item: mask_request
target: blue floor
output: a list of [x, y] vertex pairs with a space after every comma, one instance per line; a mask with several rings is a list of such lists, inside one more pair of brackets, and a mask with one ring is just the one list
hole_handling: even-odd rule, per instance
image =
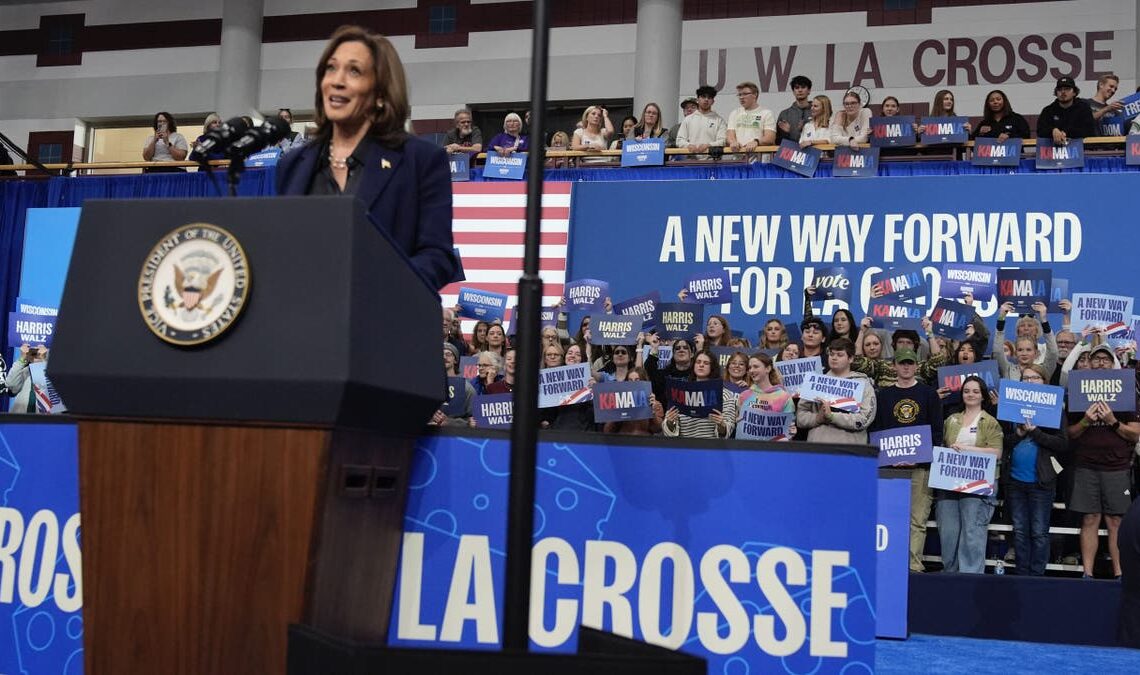
[[1008, 675], [1019, 673], [1056, 674], [1137, 675], [1140, 671], [1140, 650], [992, 640], [915, 634], [907, 640], [878, 640], [876, 650], [876, 672], [883, 675], [941, 674], [960, 674], [981, 675], [990, 673]]

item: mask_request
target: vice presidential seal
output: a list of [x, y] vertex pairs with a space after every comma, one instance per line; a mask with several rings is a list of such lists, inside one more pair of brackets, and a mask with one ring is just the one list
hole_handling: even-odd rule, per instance
[[250, 275], [244, 251], [232, 234], [217, 226], [205, 223], [191, 223], [169, 233], [155, 246], [144, 261], [138, 284], [138, 300], [141, 312], [149, 329], [164, 341], [180, 345], [193, 345], [208, 342], [225, 332], [237, 319], [247, 302], [250, 284]]

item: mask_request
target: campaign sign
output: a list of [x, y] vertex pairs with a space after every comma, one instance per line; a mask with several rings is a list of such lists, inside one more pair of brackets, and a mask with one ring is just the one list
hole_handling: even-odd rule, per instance
[[1134, 412], [1136, 408], [1136, 390], [1135, 371], [1131, 369], [1114, 370], [1074, 370], [1069, 373], [1068, 382], [1068, 407], [1071, 412], [1085, 412], [1092, 403], [1099, 401], [1106, 402], [1113, 412]]
[[893, 268], [871, 275], [870, 281], [872, 296], [905, 301], [913, 301], [919, 298], [926, 297], [929, 291], [929, 286], [923, 271], [923, 264], [913, 264]]
[[866, 383], [865, 379], [844, 378], [816, 373], [809, 373], [806, 378], [799, 392], [801, 400], [827, 402], [832, 409], [855, 412], [860, 409]]
[[666, 387], [669, 407], [675, 407], [681, 413], [693, 418], [707, 418], [712, 410], [722, 410], [723, 384], [722, 379], [698, 380], [687, 380], [675, 378], [667, 378]]
[[928, 484], [930, 488], [983, 496], [993, 495], [995, 491], [997, 456], [983, 451], [957, 450], [936, 445], [933, 449], [932, 460]]
[[460, 308], [460, 316], [491, 322], [496, 319], [502, 321], [506, 314], [508, 295], [474, 288], [460, 287], [457, 303]]
[[859, 177], [874, 176], [878, 174], [879, 152], [879, 147], [855, 148], [847, 146], [840, 146], [835, 149], [832, 173], [834, 177]]
[[642, 331], [642, 323], [640, 317], [609, 314], [590, 314], [590, 344], [597, 345], [631, 345], [637, 343], [637, 335]]
[[1059, 306], [1060, 300], [1069, 299], [1069, 280], [1064, 278], [1054, 277], [1051, 279], [1050, 298], [1047, 311], [1050, 313], [1061, 313], [1065, 311]]
[[57, 317], [38, 314], [32, 314], [21, 312], [9, 312], [9, 318], [8, 333], [9, 347], [16, 348], [23, 344], [34, 346], [42, 345], [50, 348], [52, 341]]
[[666, 138], [647, 138], [643, 140], [627, 139], [622, 143], [621, 166], [626, 167], [651, 166], [660, 166], [664, 164]]
[[975, 166], [1004, 166], [1017, 167], [1020, 163], [1023, 139], [1019, 138], [1009, 138], [1003, 142], [993, 138], [977, 137], [975, 141], [974, 152], [970, 162]]
[[832, 300], [850, 301], [851, 293], [851, 281], [844, 266], [815, 268], [811, 284], [816, 289], [811, 301]]
[[605, 299], [609, 294], [609, 284], [604, 280], [588, 279], [579, 279], [566, 284], [564, 296], [569, 310], [576, 310], [594, 311], [604, 309]]
[[909, 572], [909, 534], [911, 483], [909, 471], [885, 469], [880, 471], [878, 481], [878, 493], [876, 539], [876, 552], [877, 584], [875, 609], [876, 615], [876, 637], [903, 639], [908, 637], [907, 621]]
[[871, 327], [886, 329], [891, 331], [903, 329], [921, 331], [921, 320], [925, 314], [924, 307], [891, 300], [871, 299], [868, 309], [868, 315], [871, 319]]
[[822, 362], [819, 356], [815, 356], [783, 361], [777, 361], [773, 365], [780, 374], [782, 386], [794, 395], [799, 395], [802, 387], [809, 374], [822, 374]]
[[869, 443], [879, 448], [879, 466], [911, 465], [931, 462], [932, 452], [932, 433], [930, 425], [915, 425], [881, 431], [877, 431], [869, 433]]
[[245, 168], [276, 166], [282, 153], [281, 149], [277, 147], [273, 147], [266, 150], [261, 151], [248, 156], [245, 160]]
[[1140, 134], [1131, 134], [1126, 138], [1125, 151], [1126, 165], [1131, 166], [1140, 165]]
[[486, 158], [486, 162], [483, 173], [483, 178], [495, 178], [511, 180], [523, 180], [525, 176], [525, 171], [528, 157], [527, 153], [513, 153], [507, 156], [501, 156], [493, 151], [488, 151]]
[[[661, 342], [658, 346], [658, 352], [657, 356], [662, 368], [663, 366], [671, 360], [673, 350], [672, 346]], [[643, 362], [649, 359], [652, 346], [646, 343], [642, 348], [642, 354]]]
[[1124, 296], [1089, 293], [1073, 293], [1071, 300], [1072, 304], [1071, 317], [1071, 330], [1079, 336], [1086, 327], [1098, 328], [1106, 337], [1127, 331], [1132, 320], [1133, 298]]
[[786, 139], [781, 142], [776, 152], [772, 156], [770, 163], [805, 177], [812, 177], [816, 171], [822, 152], [818, 149], [810, 146], [801, 148], [797, 142]]
[[1058, 386], [1039, 384], [1003, 379], [999, 381], [999, 399], [996, 419], [1018, 423], [1029, 420], [1038, 426], [1054, 429], [1060, 428], [1065, 390]]
[[476, 427], [503, 429], [510, 428], [513, 421], [513, 394], [509, 393], [489, 395], [476, 395], [473, 399], [472, 412]]
[[615, 314], [627, 316], [640, 316], [642, 323], [642, 330], [649, 331], [657, 327], [658, 305], [660, 301], [660, 294], [657, 290], [650, 293], [628, 299], [613, 305], [613, 310]]
[[695, 333], [700, 332], [700, 323], [703, 319], [702, 311], [696, 306], [686, 303], [660, 303], [658, 307], [658, 316], [657, 335], [663, 339], [670, 340], [686, 338], [691, 338]]
[[466, 153], [456, 153], [448, 155], [449, 167], [452, 182], [470, 181], [470, 156]]
[[646, 419], [653, 418], [653, 412], [650, 406], [651, 384], [643, 381], [621, 382], [599, 382], [594, 385], [593, 394], [594, 420], [598, 423]]
[[724, 388], [733, 393], [738, 395], [749, 389], [749, 385], [740, 385], [730, 381], [726, 380], [724, 382]]
[[802, 330], [800, 324], [796, 322], [786, 322], [784, 325], [788, 344], [794, 343], [798, 343], [802, 344]]
[[686, 292], [685, 301], [690, 303], [711, 304], [717, 304], [728, 303], [732, 301], [731, 285], [728, 270], [722, 269], [695, 274], [687, 280], [684, 288]]
[[946, 388], [953, 392], [958, 392], [966, 378], [972, 375], [977, 375], [986, 385], [989, 390], [995, 389], [998, 385], [1000, 377], [997, 361], [986, 360], [971, 364], [945, 366], [937, 368], [937, 377], [936, 388]]
[[1008, 302], [1012, 302], [1015, 312], [1026, 312], [1032, 310], [1032, 305], [1038, 302], [1047, 303], [1051, 300], [1051, 283], [1052, 271], [1047, 269], [1000, 268], [997, 272], [998, 287], [997, 292], [999, 305]]
[[[1129, 126], [1130, 120], [1140, 114], [1140, 91], [1118, 100], [1123, 107], [1119, 113], [1111, 117], [1107, 116], [1101, 118], [1099, 131], [1101, 136], [1121, 136], [1125, 134]], [[1117, 133], [1102, 133], [1115, 130]]]
[[1077, 168], [1083, 167], [1085, 162], [1085, 156], [1082, 139], [1069, 139], [1066, 144], [1062, 145], [1055, 144], [1051, 139], [1043, 138], [1038, 138], [1036, 149], [1036, 168], [1039, 170]]
[[713, 356], [717, 359], [722, 372], [726, 371], [729, 360], [733, 354], [740, 350], [734, 347], [718, 346], [711, 346], [707, 348]]
[[983, 302], [989, 301], [995, 295], [997, 284], [997, 268], [990, 266], [986, 266], [952, 263], [948, 263], [942, 266], [942, 275], [940, 295], [945, 298], [964, 297], [968, 294], [972, 294], [976, 301]]
[[889, 117], [872, 117], [870, 121], [871, 133], [869, 139], [871, 145], [877, 147], [895, 147], [914, 146], [916, 139], [913, 127], [916, 118], [911, 115], [898, 115]]
[[934, 117], [926, 116], [921, 119], [922, 142], [926, 145], [949, 144], [965, 143], [968, 139], [968, 133], [965, 128], [968, 118], [961, 116], [942, 116]]
[[971, 324], [977, 312], [973, 306], [948, 299], [940, 298], [936, 304], [931, 314], [932, 331], [936, 335], [956, 340], [964, 339], [967, 334], [967, 327]]
[[1106, 117], [1101, 119], [1098, 125], [1097, 136], [1109, 137], [1126, 136], [1126, 131], [1125, 122], [1120, 118], [1115, 117], [1111, 118]]
[[539, 407], [543, 408], [563, 406], [589, 401], [591, 397], [589, 366], [585, 363], [544, 369], [539, 372]]
[[441, 406], [440, 410], [447, 416], [460, 415], [464, 412], [462, 408], [464, 403], [465, 395], [466, 380], [462, 377], [447, 377], [447, 398]]
[[736, 439], [768, 441], [776, 441], [789, 440], [791, 436], [790, 429], [795, 417], [795, 413], [772, 412], [753, 407], [747, 407], [740, 410], [740, 419], [735, 428]]
[[[540, 310], [540, 328], [551, 327], [556, 327], [558, 314], [559, 312], [557, 307], [542, 307]], [[509, 311], [507, 317], [507, 334], [511, 336], [515, 336], [521, 319], [518, 306], [513, 306]]]

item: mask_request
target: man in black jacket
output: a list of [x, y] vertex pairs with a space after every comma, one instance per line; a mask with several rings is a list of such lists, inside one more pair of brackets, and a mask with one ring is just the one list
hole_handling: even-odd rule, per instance
[[1044, 108], [1041, 112], [1037, 122], [1037, 137], [1051, 139], [1055, 144], [1064, 145], [1072, 138], [1083, 138], [1098, 135], [1091, 108], [1086, 100], [1078, 98], [1079, 89], [1071, 77], [1063, 77], [1058, 80], [1054, 91], [1056, 100]]

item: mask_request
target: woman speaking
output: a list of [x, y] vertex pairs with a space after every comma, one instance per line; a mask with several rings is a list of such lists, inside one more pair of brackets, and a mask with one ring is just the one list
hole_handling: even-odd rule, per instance
[[444, 150], [407, 134], [403, 127], [411, 112], [405, 73], [395, 49], [387, 39], [358, 26], [344, 26], [335, 31], [319, 60], [316, 75], [315, 111], [318, 130], [316, 141], [283, 156], [277, 170], [277, 192], [281, 195], [353, 195], [362, 202], [372, 223], [386, 232], [432, 289], [440, 289], [452, 280], [457, 269], [451, 230], [452, 200], [450, 174]]

